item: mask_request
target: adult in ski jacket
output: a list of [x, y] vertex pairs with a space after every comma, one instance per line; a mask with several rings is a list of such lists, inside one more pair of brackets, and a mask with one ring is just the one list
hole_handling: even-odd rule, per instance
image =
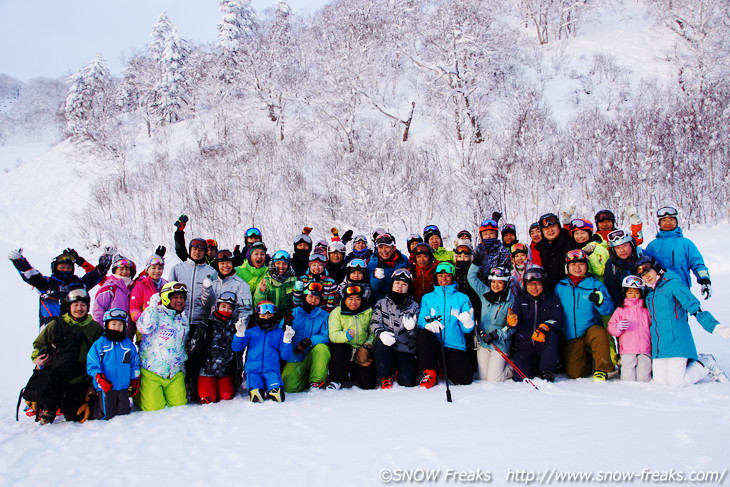
[[172, 269], [168, 277], [169, 283], [174, 281], [183, 283], [187, 286], [188, 292], [186, 304], [186, 314], [191, 323], [196, 323], [206, 319], [211, 311], [202, 304], [203, 282], [206, 278], [211, 278], [216, 274], [216, 270], [208, 264], [205, 258], [205, 249], [207, 245], [204, 240], [197, 238], [190, 241], [189, 247], [190, 259], [175, 265]]
[[276, 307], [278, 320], [282, 319], [293, 306], [294, 287], [297, 280], [290, 259], [288, 252], [281, 250], [275, 252], [269, 264], [267, 272], [261, 281], [258, 288], [254, 290], [254, 306], [263, 301], [270, 301], [274, 303]]
[[392, 275], [395, 270], [403, 268], [409, 268], [409, 261], [400, 251], [395, 248], [395, 240], [393, 236], [387, 233], [378, 236], [376, 240], [377, 254], [372, 257], [368, 264], [370, 283], [373, 293], [370, 300], [372, 304], [385, 297], [391, 288], [392, 284]]
[[675, 273], [687, 287], [691, 288], [690, 270], [695, 276], [698, 283], [703, 284], [703, 280], [710, 281], [710, 274], [701, 254], [694, 243], [684, 236], [681, 228], [677, 226], [672, 230], [660, 230], [656, 235], [656, 239], [649, 243], [646, 250], [657, 258], [666, 269]]

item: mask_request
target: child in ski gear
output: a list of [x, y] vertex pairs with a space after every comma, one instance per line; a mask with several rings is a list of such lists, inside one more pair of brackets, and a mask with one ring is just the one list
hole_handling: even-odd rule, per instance
[[308, 227], [304, 227], [303, 232], [294, 239], [294, 250], [291, 262], [296, 277], [299, 277], [305, 274], [308, 269], [310, 254], [313, 248], [312, 240], [309, 234], [312, 229]]
[[218, 271], [215, 275], [203, 280], [203, 288], [201, 296], [201, 303], [209, 313], [215, 311], [218, 304], [219, 297], [225, 292], [232, 292], [237, 298], [231, 318], [231, 322], [235, 322], [242, 316], [246, 321], [252, 313], [252, 297], [251, 290], [246, 282], [240, 277], [236, 273], [233, 266], [233, 253], [229, 250], [226, 249], [218, 251], [212, 265]]
[[651, 380], [651, 351], [650, 318], [648, 310], [644, 305], [644, 297], [645, 286], [640, 278], [632, 275], [625, 277], [622, 283], [623, 295], [621, 306], [617, 307], [609, 321], [607, 329], [610, 335], [618, 338], [621, 361], [621, 380], [647, 382]]
[[693, 242], [684, 236], [682, 230], [678, 225], [678, 211], [671, 207], [663, 207], [657, 211], [659, 231], [656, 235], [656, 239], [649, 243], [646, 250], [658, 259], [666, 269], [675, 272], [687, 287], [691, 288], [690, 270], [694, 273], [701, 287], [701, 291], [706, 301], [711, 295], [711, 282], [708, 268], [706, 267], [702, 256]]
[[167, 406], [179, 406], [187, 403], [184, 368], [187, 355], [185, 347], [190, 327], [185, 311], [189, 288], [182, 282], [170, 281], [163, 286], [159, 294], [152, 296], [149, 306], [144, 310], [137, 323], [137, 329], [141, 336], [139, 351], [141, 367], [139, 394], [134, 398], [136, 405], [143, 411], [159, 410]]
[[392, 388], [393, 378], [396, 375], [398, 384], [405, 387], [414, 387], [416, 383], [417, 364], [416, 357], [416, 323], [420, 307], [410, 295], [410, 287], [412, 283], [411, 273], [405, 269], [399, 269], [393, 273], [391, 290], [386, 297], [378, 301], [373, 309], [371, 325], [372, 336], [377, 337], [373, 345], [373, 351], [378, 381], [382, 389]]
[[[102, 323], [104, 319], [104, 315], [107, 310], [117, 308], [129, 313], [131, 289], [133, 285], [133, 279], [136, 273], [136, 266], [133, 261], [117, 254], [114, 259], [111, 267], [112, 275], [107, 277], [103, 284], [95, 295], [94, 304], [92, 315], [95, 321]], [[135, 331], [134, 326], [128, 326], [126, 329], [127, 336], [131, 338], [134, 337]]]
[[418, 329], [416, 339], [419, 368], [425, 372], [420, 384], [421, 388], [432, 388], [436, 383], [436, 369], [441, 357], [439, 348], [443, 346], [446, 364], [442, 364], [448, 372], [449, 379], [455, 384], [470, 384], [473, 379], [473, 370], [466, 351], [465, 335], [474, 329], [473, 309], [466, 295], [457, 291], [453, 282], [454, 266], [451, 262], [441, 262], [436, 269], [437, 284], [434, 291], [423, 296], [418, 321]]
[[94, 419], [110, 419], [115, 416], [129, 414], [131, 410], [129, 399], [137, 394], [139, 387], [140, 365], [137, 348], [125, 332], [129, 316], [125, 310], [117, 308], [106, 311], [103, 318], [104, 328], [104, 335], [97, 340], [90, 348], [87, 358], [87, 375], [91, 378], [98, 397], [94, 411]]
[[420, 243], [415, 246], [413, 254], [414, 256], [414, 263], [412, 267], [413, 273], [413, 283], [412, 287], [414, 300], [420, 304], [423, 295], [432, 292], [435, 286], [435, 276], [434, 272], [438, 263], [434, 257], [432, 249], [427, 243]]
[[245, 323], [239, 321], [236, 325], [236, 330], [232, 345], [232, 349], [237, 352], [242, 351], [247, 348], [245, 368], [247, 386], [250, 402], [261, 402], [265, 399], [271, 399], [277, 402], [283, 402], [285, 398], [282, 376], [280, 372], [280, 361], [285, 342], [288, 338], [290, 345], [293, 329], [288, 325], [286, 331], [278, 326], [277, 312], [274, 303], [270, 301], [262, 301], [257, 305], [255, 313], [248, 328]]
[[33, 375], [46, 375], [49, 379], [42, 390], [37, 391], [38, 395], [30, 400], [38, 402], [34, 408], [38, 413], [41, 424], [52, 423], [59, 408], [67, 421], [84, 422], [91, 416], [90, 400], [93, 389], [87, 374], [87, 356], [92, 344], [103, 335], [103, 328], [89, 314], [90, 297], [86, 289], [73, 289], [64, 298], [69, 312], [50, 321], [41, 331], [33, 343], [33, 350], [31, 357], [34, 363], [43, 372], [37, 371]]
[[479, 268], [471, 264], [468, 276], [469, 284], [480, 297], [481, 301], [481, 315], [476, 332], [477, 357], [479, 376], [481, 380], [492, 382], [500, 382], [508, 379], [511, 375], [504, 359], [494, 348], [497, 347], [506, 354], [510, 352], [511, 342], [511, 332], [507, 333], [511, 327], [507, 321], [508, 313], [512, 306], [514, 298], [509, 288], [510, 271], [504, 268], [496, 267], [491, 269], [489, 275], [489, 286], [485, 285], [477, 276]]
[[290, 328], [282, 350], [282, 358], [287, 361], [282, 371], [285, 392], [300, 392], [308, 386], [312, 389], [318, 389], [324, 387], [327, 376], [329, 362], [331, 354], [328, 345], [328, 313], [320, 307], [323, 293], [323, 286], [316, 282], [310, 282], [303, 292], [304, 299], [301, 306], [296, 307], [289, 312], [282, 321], [285, 331]]
[[693, 315], [706, 331], [730, 339], [730, 328], [720, 324], [709, 311], [702, 310], [699, 301], [675, 272], [667, 270], [653, 256], [644, 256], [638, 260], [634, 273], [642, 279], [647, 288], [647, 294], [645, 300], [651, 318], [652, 372], [654, 382], [664, 385], [677, 386], [686, 386], [697, 382], [709, 374], [715, 380], [727, 383], [727, 378], [717, 365], [711, 355], [697, 354], [696, 348], [688, 322], [688, 313]]
[[326, 266], [328, 276], [332, 278], [338, 286], [344, 279], [346, 275], [346, 269], [345, 254], [346, 246], [340, 241], [333, 241], [328, 246], [327, 250], [328, 260]]
[[338, 306], [344, 295], [344, 290], [350, 286], [358, 286], [362, 288], [362, 298], [369, 302], [372, 294], [372, 290], [369, 283], [367, 264], [363, 259], [354, 259], [348, 262], [346, 270], [347, 272], [345, 279], [338, 287], [338, 295], [337, 304]]
[[454, 254], [453, 251], [448, 251], [444, 248], [441, 233], [439, 229], [436, 225], [428, 225], [423, 230], [423, 234], [424, 242], [428, 244], [433, 251], [433, 257], [437, 262], [446, 261], [453, 262], [454, 258]]
[[373, 304], [384, 297], [390, 291], [392, 284], [392, 275], [395, 270], [409, 267], [408, 259], [397, 250], [395, 238], [387, 232], [380, 233], [376, 240], [376, 244], [377, 254], [372, 257], [368, 264], [370, 283], [373, 293], [370, 302]]
[[246, 261], [240, 266], [236, 268], [236, 274], [244, 281], [248, 284], [250, 290], [254, 290], [258, 288], [259, 284], [264, 277], [268, 269], [266, 265], [267, 257], [267, 247], [261, 242], [254, 242], [249, 248], [246, 254]]
[[566, 276], [565, 263], [565, 257], [566, 253], [574, 248], [575, 244], [568, 231], [561, 227], [557, 215], [551, 213], [540, 216], [539, 222], [541, 227], [543, 238], [535, 247], [539, 252], [542, 266], [546, 273], [547, 277], [543, 284], [546, 290], [550, 291], [554, 290], [557, 283]]
[[277, 317], [280, 321], [293, 306], [293, 296], [294, 288], [297, 278], [291, 265], [291, 258], [288, 252], [284, 250], [278, 250], [273, 255], [266, 274], [255, 291], [254, 296], [254, 304], [257, 305], [263, 301], [271, 301], [275, 304], [277, 311]]
[[[147, 261], [145, 271], [146, 275], [140, 277], [135, 281], [130, 294], [130, 322], [128, 326], [136, 322], [143, 311], [149, 304], [151, 296], [158, 293], [167, 281], [162, 277], [164, 270], [164, 258], [154, 253]], [[136, 329], [136, 325], [132, 325]]]
[[[512, 306], [513, 315], [508, 312], [507, 320], [509, 327], [504, 335], [512, 334], [513, 348], [512, 359], [516, 366], [530, 379], [537, 376], [552, 383], [558, 366], [558, 347], [559, 337], [563, 329], [564, 311], [559, 299], [554, 293], [545, 291], [543, 283], [546, 278], [544, 270], [537, 265], [525, 271], [523, 276], [525, 291], [515, 296]], [[518, 374], [512, 374], [513, 382], [522, 380]]]
[[339, 389], [342, 383], [352, 379], [360, 389], [374, 389], [376, 384], [376, 375], [375, 366], [371, 356], [372, 344], [374, 337], [370, 328], [373, 310], [363, 297], [363, 289], [358, 286], [349, 286], [344, 291], [343, 298], [341, 304], [333, 310], [328, 319], [328, 331], [331, 344], [330, 379], [329, 389]]
[[601, 315], [609, 315], [614, 309], [613, 302], [603, 283], [588, 273], [588, 257], [580, 248], [567, 252], [564, 258], [566, 276], [556, 285], [555, 292], [561, 302], [565, 315], [565, 368], [569, 379], [590, 376], [592, 362], [594, 363], [593, 374], [594, 381], [606, 381], [609, 373], [613, 371], [614, 367], [610, 357], [609, 338], [601, 320]]
[[[198, 358], [195, 363], [200, 365], [198, 376], [196, 393], [201, 403], [205, 404], [232, 399], [235, 394], [234, 375], [236, 371], [236, 358], [234, 354], [235, 347], [231, 346], [235, 329], [233, 319], [239, 300], [235, 292], [229, 291], [223, 291], [216, 299], [216, 305], [209, 318], [198, 324], [187, 346], [189, 354]], [[241, 313], [238, 320], [245, 326], [249, 319], [249, 314]]]
[[475, 249], [472, 263], [479, 267], [479, 279], [486, 283], [490, 269], [494, 267], [500, 267], [511, 268], [511, 261], [509, 252], [498, 238], [498, 225], [496, 220], [492, 219], [483, 220], [479, 229], [480, 242]]
[[24, 281], [35, 288], [39, 293], [39, 327], [42, 327], [67, 311], [62, 309], [63, 300], [70, 290], [82, 288], [88, 291], [98, 284], [102, 277], [107, 273], [111, 260], [111, 254], [105, 253], [100, 257], [98, 266], [87, 271], [81, 279], [74, 274], [74, 264], [85, 260], [70, 253], [65, 252], [55, 257], [51, 264], [51, 276], [47, 277], [42, 275], [38, 270], [32, 267], [22, 253], [22, 249], [10, 251], [8, 257]]
[[321, 306], [326, 312], [330, 312], [336, 307], [337, 297], [337, 286], [334, 280], [327, 275], [326, 268], [326, 257], [320, 253], [315, 252], [310, 255], [309, 270], [303, 275], [298, 280], [294, 285], [293, 296], [293, 302], [295, 306], [301, 306], [304, 301], [304, 291], [310, 283], [319, 283], [322, 287]]
[[366, 235], [358, 235], [353, 238], [352, 250], [345, 259], [346, 265], [350, 262], [355, 259], [359, 259], [363, 260], [367, 264], [372, 256], [373, 252], [368, 246], [368, 241]]
[[569, 225], [569, 230], [577, 248], [582, 249], [588, 256], [589, 272], [595, 277], [603, 282], [603, 278], [605, 270], [606, 264], [609, 258], [609, 253], [607, 247], [593, 239], [593, 225], [590, 221], [583, 219], [572, 219]]
[[512, 265], [513, 269], [511, 273], [510, 284], [510, 289], [513, 296], [515, 296], [524, 291], [523, 278], [525, 271], [533, 267], [533, 263], [530, 261], [528, 248], [525, 244], [517, 242], [510, 247], [510, 252], [512, 259]]

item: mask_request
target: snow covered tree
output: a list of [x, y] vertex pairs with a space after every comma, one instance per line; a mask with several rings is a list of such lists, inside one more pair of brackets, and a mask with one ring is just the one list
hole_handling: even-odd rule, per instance
[[174, 28], [174, 25], [168, 17], [166, 12], [163, 12], [153, 26], [151, 38], [151, 41], [148, 46], [149, 51], [153, 60], [157, 62], [161, 60], [165, 49], [167, 45], [167, 41]]
[[256, 50], [256, 41], [258, 37], [259, 23], [250, 0], [220, 0], [220, 6], [222, 17], [218, 27], [218, 35], [216, 43], [216, 51], [219, 61], [219, 78], [225, 85], [234, 85], [236, 81], [251, 64]]
[[106, 120], [111, 111], [111, 97], [112, 81], [111, 76], [100, 54], [97, 54], [90, 63], [69, 78], [69, 90], [66, 98], [65, 111], [68, 129], [75, 135], [82, 135], [93, 136], [93, 132], [101, 126]]
[[161, 78], [153, 89], [151, 96], [151, 106], [161, 124], [178, 122], [184, 115], [184, 111], [189, 104], [188, 99], [189, 91], [187, 66], [189, 50], [185, 41], [179, 37], [177, 29], [174, 25], [166, 41], [165, 47], [158, 62]]

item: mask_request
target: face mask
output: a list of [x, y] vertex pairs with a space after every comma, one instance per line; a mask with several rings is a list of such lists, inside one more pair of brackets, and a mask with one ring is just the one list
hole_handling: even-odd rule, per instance
[[73, 271], [56, 271], [54, 274], [56, 277], [64, 281], [69, 281], [74, 275]]
[[317, 306], [311, 304], [305, 301], [302, 305], [302, 307], [308, 314], [312, 312]]
[[118, 331], [106, 329], [105, 332], [105, 336], [110, 340], [114, 342], [120, 342], [126, 338], [126, 335], [124, 331]]

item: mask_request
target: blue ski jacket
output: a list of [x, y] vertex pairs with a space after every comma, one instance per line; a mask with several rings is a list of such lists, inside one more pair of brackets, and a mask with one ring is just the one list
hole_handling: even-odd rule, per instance
[[656, 256], [663, 267], [676, 273], [678, 276], [687, 287], [691, 287], [690, 270], [694, 273], [698, 281], [702, 278], [710, 279], [709, 271], [705, 264], [702, 256], [693, 242], [687, 238], [683, 237], [682, 229], [678, 227], [670, 231], [660, 231], [656, 235], [656, 239], [650, 242], [647, 247], [647, 251]]
[[244, 369], [248, 373], [280, 372], [280, 361], [284, 344], [283, 339], [284, 330], [280, 327], [265, 331], [258, 326], [254, 326], [247, 329], [244, 337], [234, 336], [231, 346], [234, 352], [239, 352], [248, 347]]
[[[614, 309], [613, 301], [605, 285], [593, 276], [587, 275], [578, 285], [574, 285], [568, 276], [564, 278], [555, 286], [555, 293], [559, 298], [563, 308], [565, 317], [564, 321], [565, 339], [570, 340], [584, 336], [588, 328], [594, 325], [602, 325], [601, 315], [610, 315]], [[593, 303], [588, 296], [595, 291], [602, 293], [604, 299], [600, 305]]]
[[[291, 344], [284, 344], [282, 350], [282, 358], [288, 362], [302, 362], [306, 355], [315, 345], [322, 344], [329, 344], [329, 314], [320, 307], [316, 307], [309, 313], [302, 307], [296, 307], [282, 320], [281, 325], [282, 332], [287, 323], [296, 331]], [[311, 346], [302, 354], [295, 354], [293, 351], [299, 343], [299, 342], [307, 338], [311, 338]]]
[[98, 392], [101, 388], [95, 379], [96, 374], [102, 373], [113, 385], [113, 390], [122, 390], [130, 388], [131, 380], [140, 377], [140, 362], [137, 349], [131, 339], [127, 338], [119, 342], [109, 340], [106, 336], [102, 336], [90, 347], [87, 357], [87, 373], [92, 379], [95, 388]]
[[452, 314], [452, 309], [459, 313], [472, 309], [468, 296], [456, 290], [456, 284], [451, 284], [447, 286], [436, 286], [434, 291], [423, 296], [417, 324], [422, 329], [430, 321], [440, 321], [444, 328], [438, 337], [443, 341], [445, 347], [465, 351], [466, 347], [465, 335], [472, 330], [465, 328], [461, 322]]

